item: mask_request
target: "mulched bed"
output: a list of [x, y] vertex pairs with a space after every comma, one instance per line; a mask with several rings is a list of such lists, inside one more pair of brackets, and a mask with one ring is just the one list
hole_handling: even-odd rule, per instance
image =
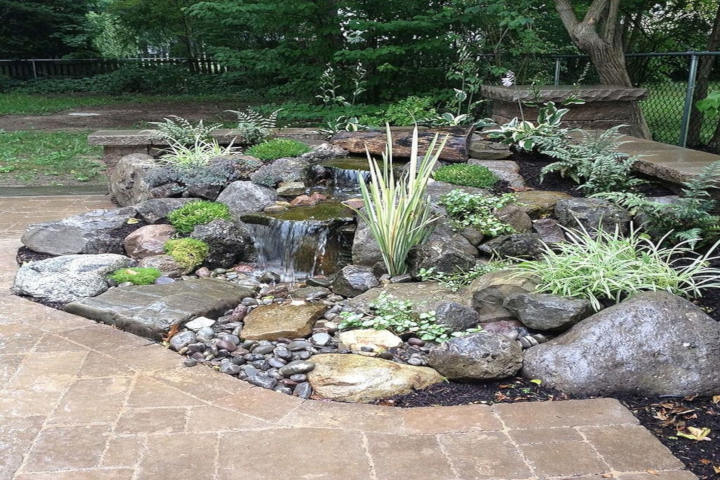
[[[696, 475], [702, 480], [720, 479], [720, 413], [720, 395], [714, 401], [711, 397], [677, 398], [654, 398], [630, 396], [617, 397], [639, 420], [641, 424], [649, 430], [681, 460]], [[434, 385], [424, 390], [380, 400], [376, 404], [403, 408], [476, 404], [485, 404], [564, 400], [584, 397], [570, 396], [554, 389], [535, 384], [527, 379], [517, 377], [510, 379], [477, 383], [448, 382]], [[689, 433], [688, 427], [701, 428], [710, 428], [710, 441], [688, 439], [677, 435], [678, 432]]]

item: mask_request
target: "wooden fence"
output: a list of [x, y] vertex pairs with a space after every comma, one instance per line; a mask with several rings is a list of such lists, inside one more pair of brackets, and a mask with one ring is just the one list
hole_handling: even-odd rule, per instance
[[126, 65], [136, 65], [149, 68], [167, 65], [184, 66], [191, 72], [203, 74], [216, 74], [226, 71], [226, 67], [208, 58], [191, 59], [187, 58], [170, 58], [148, 57], [146, 58], [116, 59], [38, 59], [6, 60], [0, 59], [0, 74], [11, 78], [24, 80], [36, 78], [63, 77], [85, 77], [114, 71]]

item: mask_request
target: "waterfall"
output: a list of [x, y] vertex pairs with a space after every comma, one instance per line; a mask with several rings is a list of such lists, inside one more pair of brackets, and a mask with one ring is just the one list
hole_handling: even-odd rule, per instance
[[258, 265], [265, 270], [277, 273], [283, 282], [290, 282], [320, 274], [333, 273], [327, 271], [328, 255], [333, 253], [328, 251], [330, 228], [327, 223], [304, 221], [296, 221], [272, 219], [268, 225], [252, 224], [254, 241], [258, 259]]
[[334, 193], [356, 194], [360, 192], [360, 180], [361, 176], [368, 182], [370, 178], [370, 172], [366, 170], [345, 169], [336, 167], [331, 167], [333, 174]]

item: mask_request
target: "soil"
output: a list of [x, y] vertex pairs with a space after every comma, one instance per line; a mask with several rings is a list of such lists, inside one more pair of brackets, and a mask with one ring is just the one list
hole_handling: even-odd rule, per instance
[[[178, 102], [138, 103], [133, 103], [118, 105], [81, 107], [61, 112], [44, 115], [31, 114], [25, 115], [8, 115], [0, 116], [0, 130], [10, 131], [27, 130], [62, 130], [66, 131], [79, 130], [117, 128], [133, 128], [151, 121], [161, 121], [166, 117], [176, 115], [194, 121], [204, 119], [206, 123], [220, 122], [232, 120], [232, 115], [224, 111], [228, 109], [235, 109], [239, 107], [237, 100], [222, 101], [183, 103]], [[71, 115], [71, 113], [96, 113], [100, 115], [87, 116]]]

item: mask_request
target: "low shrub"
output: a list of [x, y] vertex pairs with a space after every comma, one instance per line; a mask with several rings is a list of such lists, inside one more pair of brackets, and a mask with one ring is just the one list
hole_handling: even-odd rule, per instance
[[436, 170], [433, 175], [436, 180], [457, 185], [481, 188], [488, 188], [493, 186], [498, 180], [497, 176], [486, 167], [478, 165], [462, 164], [453, 164], [441, 167]]
[[245, 153], [252, 156], [260, 159], [264, 161], [270, 161], [286, 157], [296, 157], [301, 155], [310, 151], [310, 147], [304, 143], [293, 139], [281, 138], [277, 138], [260, 143], [247, 149]]
[[514, 229], [494, 216], [498, 209], [515, 201], [515, 197], [511, 194], [506, 194], [499, 196], [476, 195], [467, 193], [460, 190], [454, 190], [441, 197], [440, 203], [445, 208], [453, 226], [458, 229], [469, 227], [477, 229], [486, 236], [493, 237], [504, 234], [514, 233]]
[[196, 137], [194, 144], [188, 145], [178, 142], [171, 142], [168, 152], [161, 157], [161, 160], [179, 168], [201, 168], [207, 166], [211, 159], [218, 157], [231, 155], [239, 153], [239, 149], [231, 144], [225, 147], [221, 146], [214, 140], [209, 142]]
[[150, 267], [151, 268], [143, 267], [136, 267], [134, 268], [125, 268], [114, 271], [114, 272], [108, 276], [115, 282], [119, 284], [127, 282], [131, 282], [135, 285], [144, 285], [153, 284], [157, 278], [163, 275], [158, 269]]
[[206, 126], [202, 120], [195, 124], [184, 118], [174, 115], [172, 115], [160, 122], [149, 122], [164, 140], [168, 141], [171, 145], [175, 144], [186, 145], [193, 145], [199, 140], [210, 143], [213, 141], [212, 132], [223, 126], [220, 124], [213, 124]]
[[227, 205], [218, 202], [204, 201], [193, 201], [171, 212], [168, 216], [169, 221], [178, 232], [185, 234], [191, 233], [196, 225], [206, 224], [217, 219], [223, 219], [228, 220], [231, 218], [230, 211]]
[[172, 239], [167, 241], [164, 246], [164, 250], [168, 254], [181, 266], [188, 271], [191, 271], [202, 264], [209, 252], [209, 246], [203, 241], [191, 238], [184, 238], [180, 239]]
[[709, 267], [709, 263], [719, 258], [711, 256], [718, 243], [708, 250], [706, 254], [699, 256], [690, 248], [680, 244], [667, 248], [660, 247], [662, 240], [657, 243], [633, 230], [625, 237], [618, 232], [610, 233], [600, 230], [594, 237], [584, 230], [566, 230], [568, 241], [544, 247], [543, 256], [540, 260], [521, 262], [515, 267], [520, 271], [529, 273], [538, 279], [538, 291], [557, 295], [588, 299], [596, 311], [601, 309], [604, 301], [619, 302], [636, 292], [664, 290], [685, 297], [699, 297], [704, 289], [720, 287], [720, 269]]

